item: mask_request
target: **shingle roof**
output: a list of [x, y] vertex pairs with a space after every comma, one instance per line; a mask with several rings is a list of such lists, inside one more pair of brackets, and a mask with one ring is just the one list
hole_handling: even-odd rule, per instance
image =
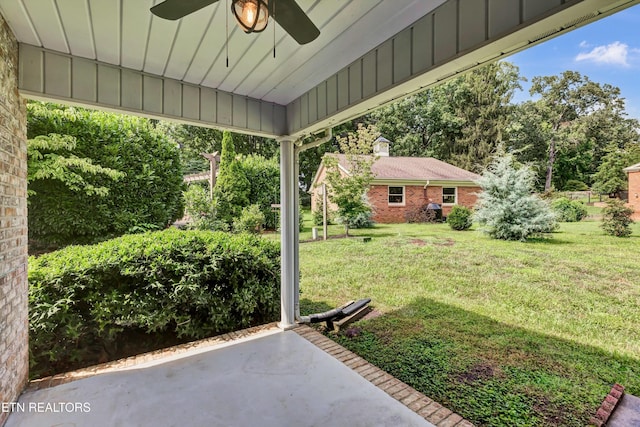
[[640, 163], [633, 165], [624, 169], [623, 170], [628, 173], [629, 172], [635, 172], [640, 171]]
[[[414, 180], [475, 181], [481, 177], [474, 173], [470, 172], [434, 158], [416, 157], [387, 157], [383, 156], [378, 158], [372, 166], [372, 171], [377, 180]], [[342, 154], [327, 154], [333, 156], [337, 156], [340, 164], [345, 170], [349, 171], [350, 167], [346, 155]]]

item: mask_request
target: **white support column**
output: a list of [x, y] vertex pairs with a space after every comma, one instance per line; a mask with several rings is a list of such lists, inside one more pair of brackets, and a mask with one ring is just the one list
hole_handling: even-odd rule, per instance
[[293, 178], [294, 182], [294, 240], [295, 244], [294, 257], [294, 270], [295, 274], [294, 279], [294, 311], [296, 320], [300, 318], [300, 305], [299, 301], [300, 291], [300, 278], [299, 247], [299, 227], [300, 205], [299, 197], [300, 193], [299, 188], [299, 148], [294, 146], [294, 174]]
[[294, 141], [283, 139], [280, 143], [280, 150], [281, 226], [281, 320], [278, 326], [283, 329], [290, 329], [296, 325], [295, 316], [295, 303], [296, 297], [295, 292], [296, 282], [299, 275], [296, 260], [298, 251], [297, 230], [296, 206], [297, 178], [295, 174], [295, 163]]

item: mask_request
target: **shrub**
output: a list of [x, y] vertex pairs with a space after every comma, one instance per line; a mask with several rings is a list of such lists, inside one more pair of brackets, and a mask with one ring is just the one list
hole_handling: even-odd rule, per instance
[[548, 204], [533, 193], [535, 181], [535, 174], [529, 167], [523, 166], [517, 167], [511, 154], [495, 159], [478, 182], [483, 191], [479, 195], [474, 215], [476, 220], [484, 227], [483, 231], [495, 239], [510, 240], [525, 240], [530, 236], [553, 231], [557, 226], [554, 215]]
[[[117, 180], [103, 174], [86, 175], [86, 183], [91, 187], [85, 187], [83, 191], [75, 191], [67, 184], [55, 179], [31, 179], [29, 185], [30, 194], [28, 223], [30, 243], [56, 247], [72, 244], [94, 243], [141, 228], [164, 228], [182, 216], [182, 169], [177, 146], [171, 142], [146, 119], [39, 102], [29, 102], [27, 106], [28, 116], [28, 138], [35, 140], [44, 136], [50, 139], [54, 133], [73, 142], [65, 152], [46, 150], [41, 146], [38, 152], [46, 159], [57, 153], [67, 158], [90, 159], [94, 168], [98, 166], [103, 170], [117, 171], [119, 175]], [[101, 189], [101, 197], [87, 193], [86, 188]]]
[[563, 197], [554, 200], [551, 205], [552, 208], [556, 215], [556, 219], [561, 222], [578, 222], [587, 216], [587, 212], [586, 208], [582, 202]]
[[439, 210], [428, 208], [428, 204], [415, 208], [410, 209], [405, 213], [405, 218], [408, 223], [429, 223], [442, 222], [442, 209], [437, 209]]
[[454, 230], [458, 230], [460, 231], [469, 229], [473, 225], [472, 216], [472, 210], [466, 207], [457, 205], [453, 206], [446, 220], [447, 224]]
[[372, 212], [362, 212], [354, 216], [350, 216], [347, 221], [348, 227], [351, 229], [359, 229], [370, 228], [374, 227], [375, 223], [372, 218]]
[[602, 227], [606, 234], [618, 237], [627, 237], [631, 235], [632, 231], [630, 226], [633, 222], [631, 215], [633, 214], [634, 210], [625, 206], [624, 202], [618, 199], [611, 199], [603, 210]]
[[[317, 226], [323, 226], [323, 215], [324, 204], [323, 197], [319, 196], [316, 199], [316, 209], [312, 211], [313, 224]], [[333, 224], [333, 212], [329, 209], [327, 209], [327, 224], [329, 225]]]
[[577, 180], [573, 179], [569, 179], [564, 186], [564, 191], [585, 191], [589, 190], [589, 187], [584, 182]]
[[265, 220], [265, 217], [261, 210], [259, 205], [253, 204], [243, 209], [240, 217], [235, 219], [233, 223], [233, 228], [235, 232], [245, 232], [256, 233], [260, 231]]
[[279, 308], [279, 289], [280, 257], [278, 244], [253, 235], [200, 231], [169, 230], [125, 236], [91, 246], [73, 246], [29, 260], [29, 285], [30, 348], [35, 372], [49, 374], [56, 371], [98, 362], [93, 356], [96, 348], [108, 348], [132, 333], [141, 333], [145, 336], [168, 335], [190, 339], [199, 338], [274, 320]]
[[210, 197], [209, 191], [202, 186], [197, 184], [191, 184], [183, 194], [185, 209], [185, 213], [190, 217], [189, 228], [200, 230], [216, 230], [216, 212], [215, 205]]

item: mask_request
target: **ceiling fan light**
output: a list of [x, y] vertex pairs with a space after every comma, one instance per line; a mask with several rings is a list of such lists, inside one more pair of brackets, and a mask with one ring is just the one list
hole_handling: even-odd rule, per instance
[[233, 13], [240, 27], [245, 33], [260, 32], [266, 28], [268, 21], [269, 13], [268, 11], [267, 0], [233, 0], [231, 7]]

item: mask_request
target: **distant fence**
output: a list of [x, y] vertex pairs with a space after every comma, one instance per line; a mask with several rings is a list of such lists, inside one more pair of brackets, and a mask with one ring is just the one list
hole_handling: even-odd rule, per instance
[[[606, 201], [612, 198], [616, 198], [608, 194], [601, 194], [595, 193], [591, 191], [570, 191], [568, 192], [562, 192], [566, 197], [573, 200], [582, 200], [586, 199], [588, 203], [601, 202]], [[628, 191], [622, 191], [618, 193], [619, 198], [624, 201], [628, 201]]]

